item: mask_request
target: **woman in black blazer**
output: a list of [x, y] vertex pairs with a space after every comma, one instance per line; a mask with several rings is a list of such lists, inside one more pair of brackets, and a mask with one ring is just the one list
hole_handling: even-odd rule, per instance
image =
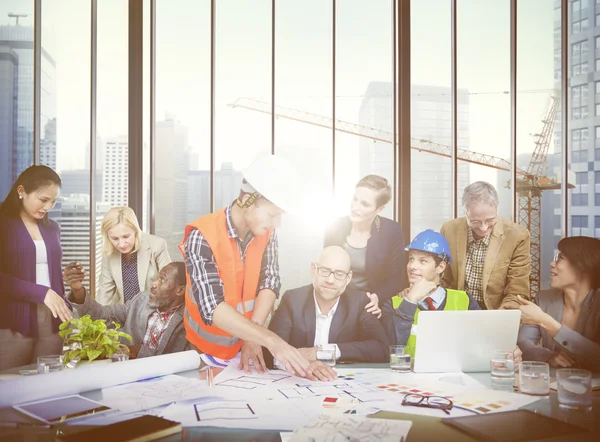
[[399, 293], [403, 288], [405, 267], [404, 260], [405, 255], [402, 229], [399, 223], [379, 215], [391, 198], [391, 187], [386, 179], [376, 175], [367, 175], [357, 183], [351, 205], [349, 216], [339, 219], [328, 228], [325, 234], [325, 246], [337, 245], [343, 247], [350, 255], [353, 274], [350, 286], [367, 293], [371, 301], [366, 306], [368, 311], [381, 317], [383, 307], [384, 319], [388, 310], [387, 303], [391, 312], [391, 297]]

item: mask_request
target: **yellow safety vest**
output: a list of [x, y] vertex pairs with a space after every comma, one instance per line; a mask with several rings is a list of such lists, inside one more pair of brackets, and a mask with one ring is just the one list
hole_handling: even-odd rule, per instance
[[[468, 310], [469, 304], [469, 297], [465, 291], [446, 289], [446, 302], [443, 310], [453, 311], [462, 310]], [[416, 336], [414, 333], [413, 335], [414, 327], [413, 327], [407, 343], [411, 357], [414, 358], [416, 350]], [[399, 307], [403, 300], [401, 297], [396, 296], [392, 298], [392, 303], [395, 309]], [[418, 317], [421, 310], [417, 307], [414, 317], [414, 321], [413, 326], [418, 324]]]

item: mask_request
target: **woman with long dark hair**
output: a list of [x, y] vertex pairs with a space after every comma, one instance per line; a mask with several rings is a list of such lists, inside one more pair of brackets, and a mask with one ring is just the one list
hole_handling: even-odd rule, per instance
[[522, 324], [518, 339], [518, 346], [523, 350], [523, 361], [543, 361], [556, 368], [571, 367], [584, 368], [595, 372], [600, 370], [600, 239], [581, 236], [562, 238], [558, 244], [558, 253], [551, 264], [550, 273], [550, 289], [537, 292], [533, 303], [519, 297]]
[[65, 301], [62, 271], [62, 254], [59, 225], [48, 218], [48, 213], [54, 206], [60, 193], [61, 181], [56, 172], [45, 166], [31, 166], [20, 174], [0, 208], [0, 370], [36, 362], [38, 356], [62, 353], [62, 340], [58, 334], [58, 328], [61, 322], [72, 318], [70, 305]]

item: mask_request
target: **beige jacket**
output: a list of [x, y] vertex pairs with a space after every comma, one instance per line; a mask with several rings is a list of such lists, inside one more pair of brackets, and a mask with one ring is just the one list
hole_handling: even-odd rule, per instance
[[[142, 233], [142, 238], [140, 248], [137, 253], [137, 263], [140, 292], [150, 292], [152, 281], [157, 278], [160, 269], [171, 262], [170, 256], [167, 250], [167, 244], [164, 239], [150, 234]], [[96, 301], [103, 305], [120, 304], [124, 304], [122, 272], [121, 267], [121, 255], [118, 251], [108, 255], [103, 256], [101, 272], [98, 287], [96, 293]]]
[[[484, 264], [482, 285], [485, 304], [488, 309], [509, 308], [518, 308], [517, 295], [530, 299], [530, 261], [531, 257], [530, 246], [530, 235], [527, 229], [507, 219], [500, 218], [492, 231]], [[453, 260], [446, 270], [443, 280], [443, 285], [447, 288], [464, 290], [468, 232], [469, 227], [465, 217], [445, 222], [440, 231], [448, 241]]]

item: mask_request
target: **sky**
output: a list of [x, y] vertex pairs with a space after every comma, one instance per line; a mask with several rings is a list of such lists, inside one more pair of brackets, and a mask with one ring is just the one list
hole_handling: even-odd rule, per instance
[[[270, 150], [270, 116], [228, 106], [241, 96], [271, 102], [271, 0], [221, 0], [217, 2], [216, 21], [215, 141], [217, 166], [231, 161], [237, 169], [247, 166], [258, 153]], [[189, 150], [196, 152], [200, 163], [189, 167], [209, 167], [210, 104], [210, 1], [157, 0], [156, 102], [158, 119], [174, 118], [189, 129]], [[469, 150], [510, 158], [509, 0], [458, 0], [458, 87], [469, 91]], [[58, 170], [86, 167], [90, 112], [90, 3], [83, 0], [43, 0], [43, 47], [56, 59], [56, 84], [58, 132]], [[279, 0], [276, 7], [276, 104], [330, 117], [332, 106], [332, 3], [321, 0]], [[336, 119], [358, 123], [360, 103], [370, 81], [392, 81], [392, 45], [391, 0], [337, 0], [336, 87]], [[532, 133], [539, 132], [553, 84], [553, 0], [522, 0], [518, 2], [518, 116], [517, 137], [519, 153], [533, 151]], [[97, 130], [102, 139], [127, 134], [128, 53], [127, 42], [127, 2], [116, 0], [98, 0]], [[450, 0], [420, 0], [411, 4], [411, 84], [450, 87]], [[293, 157], [317, 159], [306, 166], [317, 184], [331, 181], [331, 136], [328, 130], [304, 124], [276, 119], [276, 150]], [[351, 188], [358, 177], [358, 137], [337, 134], [337, 187]], [[33, 13], [32, 0], [3, 0], [0, 4], [0, 25], [8, 22], [7, 12]], [[479, 166], [471, 166], [471, 180], [486, 179], [495, 183], [495, 171]], [[148, 105], [148, 75], [144, 75], [145, 98]], [[32, 23], [33, 15], [21, 20], [24, 25]]]
[[[218, 163], [238, 157], [242, 141], [247, 151], [266, 149], [270, 143], [269, 117], [226, 106], [240, 96], [250, 96], [270, 101], [270, 0], [223, 0], [218, 3], [216, 26], [216, 101], [216, 118]], [[509, 0], [459, 0], [458, 5], [458, 85], [470, 91], [470, 138], [472, 149], [505, 157], [509, 152], [509, 97], [502, 92], [509, 91]], [[190, 127], [190, 146], [204, 157], [208, 135], [209, 59], [209, 1], [157, 0], [157, 116], [162, 119], [167, 113]], [[295, 0], [277, 1], [276, 98], [278, 103], [325, 115], [331, 114], [331, 4], [320, 0], [304, 0], [300, 8]], [[56, 84], [60, 143], [59, 168], [82, 167], [89, 128], [89, 2], [78, 0], [43, 0], [43, 45], [57, 61]], [[357, 122], [361, 97], [370, 81], [391, 81], [391, 43], [390, 0], [338, 0], [336, 86], [337, 118]], [[553, 84], [553, 0], [528, 0], [519, 2], [519, 90], [535, 90], [520, 94], [519, 139], [521, 151], [532, 150], [527, 134], [535, 131]], [[103, 138], [127, 133], [127, 3], [120, 0], [99, 0], [98, 57], [98, 131]], [[450, 0], [421, 0], [412, 4], [412, 82], [416, 84], [450, 86]], [[33, 2], [26, 0], [2, 0], [0, 7], [0, 23], [7, 23], [6, 11], [32, 13]], [[242, 130], [230, 130], [236, 124], [242, 125]], [[296, 126], [298, 132], [307, 127]]]

